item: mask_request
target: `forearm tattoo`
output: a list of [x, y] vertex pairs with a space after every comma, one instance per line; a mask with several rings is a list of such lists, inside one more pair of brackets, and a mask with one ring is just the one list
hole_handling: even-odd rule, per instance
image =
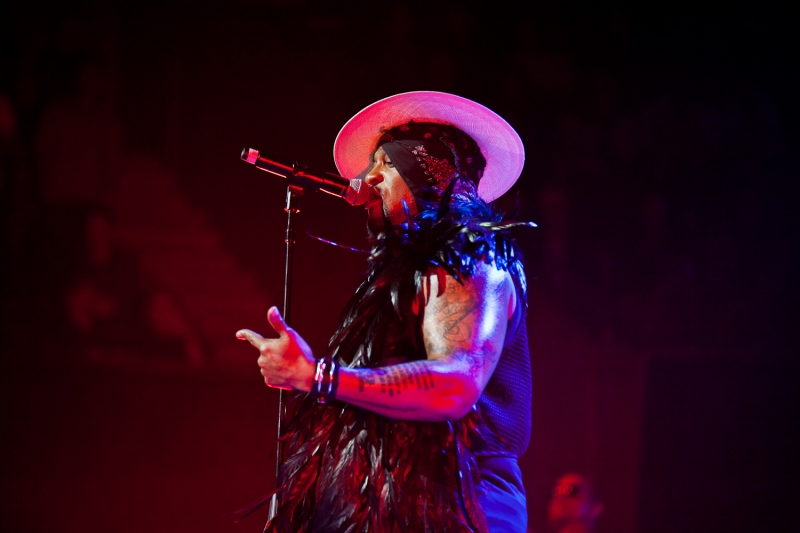
[[371, 388], [379, 386], [381, 394], [387, 394], [391, 397], [401, 394], [405, 390], [414, 387], [419, 390], [427, 390], [434, 387], [434, 375], [424, 362], [411, 362], [403, 364], [360, 372], [358, 376], [359, 386], [359, 392], [365, 392], [366, 386]]

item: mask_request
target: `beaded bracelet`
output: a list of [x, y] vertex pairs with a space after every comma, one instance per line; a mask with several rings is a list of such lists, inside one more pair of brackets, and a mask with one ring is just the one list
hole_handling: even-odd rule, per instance
[[339, 376], [339, 367], [329, 355], [316, 360], [314, 379], [309, 395], [320, 403], [324, 404], [334, 399], [338, 388]]

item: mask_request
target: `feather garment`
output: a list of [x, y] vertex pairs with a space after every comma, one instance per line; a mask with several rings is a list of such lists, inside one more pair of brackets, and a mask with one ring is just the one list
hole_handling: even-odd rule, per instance
[[[290, 403], [291, 418], [281, 439], [285, 460], [279, 471], [279, 505], [277, 515], [264, 527], [267, 533], [486, 533], [485, 519], [479, 503], [480, 476], [472, 450], [485, 423], [477, 407], [459, 421], [431, 422], [396, 420], [341, 402], [319, 403], [304, 394], [294, 394]], [[447, 193], [436, 209], [426, 209], [394, 230], [380, 234], [370, 254], [368, 275], [344, 311], [339, 327], [329, 343], [329, 353], [342, 365], [352, 368], [372, 368], [425, 358], [418, 319], [411, 311], [412, 302], [421, 293], [425, 273], [432, 267], [440, 267], [461, 282], [473, 274], [478, 261], [484, 261], [510, 273], [524, 301], [525, 281], [520, 254], [508, 231], [512, 227], [531, 223], [502, 223], [485, 203], [451, 203]]]

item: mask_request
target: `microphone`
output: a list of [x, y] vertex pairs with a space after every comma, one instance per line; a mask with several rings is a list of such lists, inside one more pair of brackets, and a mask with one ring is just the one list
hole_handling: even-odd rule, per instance
[[325, 192], [343, 199], [352, 205], [357, 206], [365, 204], [372, 194], [371, 190], [362, 179], [347, 179], [333, 173], [317, 171], [298, 164], [288, 164], [267, 158], [261, 155], [259, 151], [251, 148], [242, 148], [241, 159], [264, 171], [283, 178], [289, 178], [298, 182], [301, 186]]

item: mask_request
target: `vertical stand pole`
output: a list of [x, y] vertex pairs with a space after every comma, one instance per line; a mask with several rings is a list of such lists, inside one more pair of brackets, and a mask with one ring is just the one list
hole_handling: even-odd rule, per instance
[[[284, 293], [283, 306], [283, 317], [287, 325], [291, 325], [291, 297], [292, 287], [293, 257], [295, 238], [293, 222], [294, 217], [299, 211], [299, 198], [302, 194], [302, 188], [291, 184], [287, 186], [286, 204], [285, 211], [287, 215], [287, 221], [285, 237], [286, 252], [285, 263]], [[282, 463], [282, 447], [280, 439], [282, 434], [282, 425], [285, 414], [286, 392], [279, 388], [277, 426], [276, 459], [276, 487], [279, 480], [279, 470]], [[278, 501], [278, 495], [274, 494], [270, 502], [269, 521], [277, 515]]]

